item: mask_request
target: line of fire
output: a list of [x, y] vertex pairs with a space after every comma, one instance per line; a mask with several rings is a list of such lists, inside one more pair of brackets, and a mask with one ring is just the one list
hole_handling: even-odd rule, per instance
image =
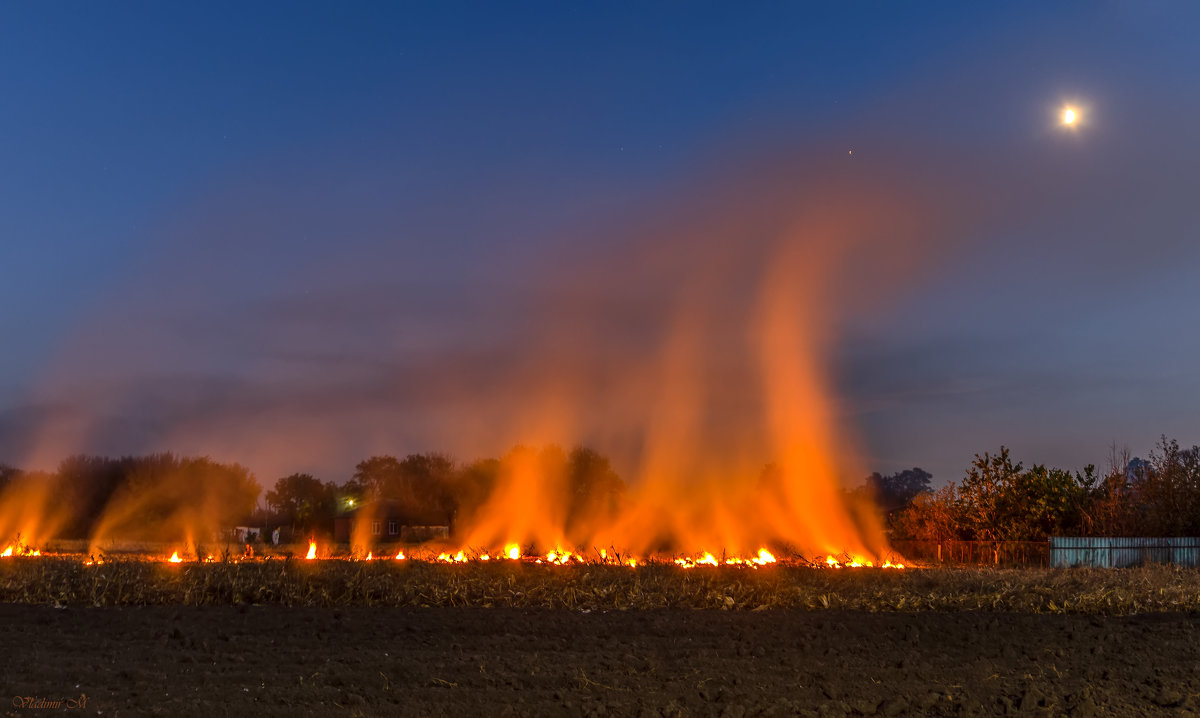
[[372, 458], [359, 464], [354, 478], [340, 486], [300, 474], [280, 479], [266, 495], [267, 510], [259, 505], [260, 488], [245, 467], [170, 455], [108, 459], [78, 456], [63, 461], [56, 473], [8, 472], [0, 499], [0, 558], [75, 557], [89, 566], [115, 560], [184, 562], [299, 560], [474, 562], [505, 561], [559, 565], [584, 564], [640, 565], [669, 562], [684, 568], [731, 566], [755, 569], [779, 563], [827, 568], [903, 568], [903, 559], [888, 549], [872, 502], [831, 488], [821, 512], [786, 510], [801, 494], [790, 492], [785, 471], [770, 465], [735, 492], [729, 485], [650, 482], [628, 487], [605, 457], [591, 449], [517, 446], [502, 457], [459, 466], [441, 454]]

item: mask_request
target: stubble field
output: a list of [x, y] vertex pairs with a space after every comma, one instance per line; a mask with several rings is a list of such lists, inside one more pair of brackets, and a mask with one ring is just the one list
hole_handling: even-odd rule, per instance
[[412, 562], [284, 561], [169, 565], [131, 560], [86, 567], [75, 561], [24, 558], [0, 563], [0, 653], [7, 715], [42, 715], [55, 700], [60, 712], [112, 715], [942, 715], [1182, 715], [1200, 710], [1200, 572], [1164, 567], [1117, 570], [831, 570], [791, 567], [557, 566], [513, 563], [446, 565]]

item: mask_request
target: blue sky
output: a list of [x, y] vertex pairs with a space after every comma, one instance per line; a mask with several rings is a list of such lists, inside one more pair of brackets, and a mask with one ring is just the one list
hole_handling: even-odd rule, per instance
[[[570, 374], [571, 420], [579, 439], [618, 454], [636, 448], [640, 407], [602, 397], [635, 395], [702, 262], [730, 251], [738, 261], [701, 291], [710, 348], [736, 344], [753, 295], [766, 235], [813, 216], [865, 226], [864, 250], [827, 271], [821, 313], [831, 335], [819, 348], [843, 423], [871, 471], [924, 466], [940, 481], [959, 478], [974, 453], [1009, 445], [1020, 458], [1072, 468], [1103, 460], [1112, 441], [1144, 454], [1161, 433], [1196, 442], [1197, 260], [1200, 51], [1192, 36], [1200, 10], [1187, 3], [1119, 3], [902, 5], [777, 3], [429, 4], [17, 4], [0, 7], [0, 304], [0, 462], [42, 468], [75, 451], [121, 454], [170, 449], [246, 462], [264, 478], [299, 469], [340, 481], [369, 453], [445, 450], [467, 459], [516, 437], [504, 409], [527, 404], [547, 375]], [[756, 409], [740, 362], [731, 359], [708, 406], [719, 434]], [[1086, 109], [1078, 131], [1056, 126], [1055, 115], [1067, 101]], [[872, 249], [907, 221], [914, 236]], [[858, 210], [828, 208], [847, 198], [871, 198]]]

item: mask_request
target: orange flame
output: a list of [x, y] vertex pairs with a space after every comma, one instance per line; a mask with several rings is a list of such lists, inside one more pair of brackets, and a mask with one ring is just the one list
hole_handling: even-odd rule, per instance
[[570, 562], [574, 555], [569, 551], [564, 550], [560, 548], [556, 551], [549, 552], [546, 556], [546, 561], [552, 564], [564, 565]]
[[37, 557], [41, 555], [40, 549], [35, 549], [23, 544], [19, 541], [6, 547], [4, 551], [0, 553], [0, 558], [5, 557], [17, 556], [22, 557]]
[[168, 560], [168, 562], [173, 563], [181, 563], [182, 561], [177, 551], [174, 551]]
[[312, 560], [317, 558], [317, 546], [316, 542], [310, 542], [309, 548], [306, 557], [307, 560]]

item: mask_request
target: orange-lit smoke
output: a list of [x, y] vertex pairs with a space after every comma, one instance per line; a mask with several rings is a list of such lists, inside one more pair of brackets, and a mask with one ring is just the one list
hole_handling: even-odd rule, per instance
[[[559, 547], [613, 547], [634, 555], [714, 552], [749, 557], [767, 546], [787, 547], [809, 556], [835, 554], [876, 561], [886, 554], [886, 543], [874, 512], [848, 504], [842, 482], [866, 476], [834, 392], [830, 356], [846, 305], [867, 306], [899, 280], [922, 249], [922, 233], [930, 229], [914, 193], [834, 172], [830, 182], [790, 182], [787, 172], [771, 181], [752, 180], [727, 196], [696, 201], [699, 216], [626, 248], [617, 262], [571, 278], [561, 297], [548, 290], [540, 315], [545, 336], [531, 348], [530, 375], [544, 367], [548, 379], [530, 382], [526, 412], [509, 405], [510, 417], [494, 426], [536, 426], [550, 403], [556, 408], [547, 434], [514, 436], [514, 440], [560, 441], [563, 426], [591, 437], [619, 433], [618, 422], [637, 434], [633, 477], [616, 510], [587, 517], [586, 531], [565, 521], [570, 490], [553, 462], [538, 461], [538, 452], [522, 449], [506, 457], [497, 486], [478, 514], [460, 518], [459, 533], [464, 545], [495, 550], [507, 543], [553, 550]], [[620, 315], [622, 275], [633, 274], [632, 289], [657, 297], [647, 308], [654, 331], [645, 345], [629, 346], [611, 334], [611, 317]]]
[[100, 556], [110, 540], [133, 539], [143, 541], [182, 541], [189, 551], [198, 553], [204, 545], [219, 541], [221, 533], [243, 518], [253, 508], [259, 490], [247, 469], [237, 465], [222, 465], [207, 459], [181, 459], [168, 455], [147, 458], [139, 469], [132, 472], [111, 496], [92, 528], [89, 555]]
[[[231, 392], [228, 407], [211, 398], [200, 415], [183, 414], [165, 439], [185, 451], [197, 445], [215, 457], [242, 460], [248, 445], [270, 452], [274, 477], [337, 452], [337, 437], [364, 437], [374, 451], [396, 453], [396, 426], [421, 443], [410, 450], [438, 450], [461, 456], [494, 455], [509, 448], [484, 499], [455, 517], [454, 537], [463, 547], [494, 556], [613, 548], [632, 557], [666, 552], [750, 558], [776, 549], [880, 562], [887, 549], [874, 513], [848, 504], [841, 487], [865, 476], [852, 428], [837, 397], [834, 352], [846, 319], [871, 311], [920, 265], [927, 244], [962, 212], [945, 193], [935, 215], [927, 181], [887, 170], [904, 164], [839, 163], [791, 155], [746, 163], [719, 173], [716, 180], [664, 203], [665, 209], [593, 230], [585, 250], [564, 252], [508, 284], [521, 287], [514, 295], [478, 298], [506, 319], [492, 345], [480, 342], [461, 352], [453, 341], [417, 361], [400, 352], [391, 371], [339, 393], [313, 376], [302, 376], [275, 400], [251, 407], [244, 392]], [[579, 501], [551, 447], [590, 445], [612, 458], [629, 484], [626, 492], [594, 502]], [[170, 491], [120, 498], [99, 525], [102, 535], [129, 530], [147, 501], [173, 500]], [[371, 516], [361, 513], [352, 535], [352, 553], [366, 556], [375, 540]], [[213, 508], [182, 509], [171, 517], [183, 532]], [[53, 511], [32, 501], [51, 534]], [[457, 317], [437, 317], [443, 334]], [[310, 404], [295, 406], [295, 395], [310, 397]], [[388, 395], [394, 387], [403, 387], [402, 400]]]
[[488, 499], [473, 517], [466, 535], [466, 545], [489, 546], [497, 550], [504, 546], [533, 545], [552, 548], [565, 544], [565, 521], [567, 509], [567, 488], [559, 461], [554, 461], [555, 449], [535, 450], [524, 446], [516, 448], [505, 457], [497, 482]]
[[16, 541], [29, 546], [36, 546], [58, 535], [60, 531], [71, 519], [70, 508], [63, 505], [51, 475], [38, 473], [20, 476], [8, 484], [0, 493], [0, 544]]

